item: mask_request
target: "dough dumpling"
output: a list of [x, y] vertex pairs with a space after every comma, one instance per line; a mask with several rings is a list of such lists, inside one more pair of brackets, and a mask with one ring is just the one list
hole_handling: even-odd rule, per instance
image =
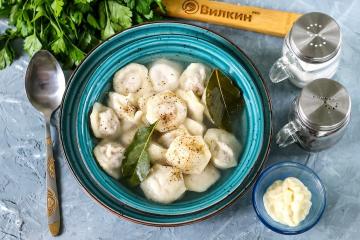
[[149, 78], [147, 78], [143, 83], [140, 90], [136, 93], [133, 95], [135, 95], [136, 103], [139, 109], [143, 110], [145, 109], [147, 100], [151, 97], [155, 95], [156, 95], [156, 93]]
[[180, 90], [180, 89], [176, 91], [176, 94], [185, 101], [188, 109], [189, 117], [199, 122], [202, 122], [203, 120], [203, 116], [205, 108], [204, 106], [192, 91], [188, 91]]
[[184, 125], [180, 125], [177, 129], [172, 130], [161, 135], [159, 139], [158, 138], [159, 143], [163, 145], [164, 147], [168, 148], [175, 138], [179, 136], [185, 135], [189, 135], [189, 133], [187, 129]]
[[144, 111], [146, 111], [146, 105], [148, 100], [152, 97], [156, 95], [156, 93], [152, 91], [144, 91], [144, 93], [140, 96], [138, 97], [137, 102], [139, 109], [140, 109]]
[[120, 138], [120, 142], [126, 147], [128, 147], [131, 143], [138, 129], [139, 128], [131, 128], [121, 134]]
[[143, 191], [146, 197], [151, 200], [155, 202], [167, 204], [172, 202], [178, 199], [185, 193], [186, 189], [184, 182], [183, 176], [180, 170], [176, 168], [169, 166], [164, 166], [157, 164], [155, 164], [150, 171], [150, 172], [144, 181], [140, 185], [140, 187]]
[[122, 128], [121, 126], [122, 132], [125, 132], [132, 129], [140, 127], [142, 124], [142, 119], [143, 115], [144, 115], [142, 111], [137, 111], [134, 115], [132, 119], [123, 120], [122, 123]]
[[136, 111], [136, 107], [130, 102], [132, 102], [129, 97], [120, 94], [115, 92], [110, 92], [108, 96], [108, 106], [112, 108], [116, 113], [120, 119], [124, 120], [128, 120], [132, 121], [134, 118]]
[[166, 152], [168, 150], [164, 148], [158, 144], [154, 142], [151, 142], [148, 147], [148, 151], [150, 158], [152, 164], [158, 163], [164, 165], [166, 165]]
[[96, 159], [99, 164], [105, 172], [106, 172], [111, 176], [116, 179], [119, 179], [121, 175], [121, 165], [124, 158], [125, 149], [122, 145], [118, 143], [105, 140], [104, 140], [98, 144], [94, 149], [93, 152]]
[[205, 191], [217, 181], [220, 177], [220, 173], [212, 164], [208, 164], [208, 165], [204, 170], [204, 171], [199, 174], [196, 174], [184, 175], [184, 179], [187, 190], [193, 191], [196, 192], [203, 192]]
[[122, 133], [120, 137], [120, 140], [123, 145], [127, 147], [132, 141], [137, 131], [142, 124], [141, 119], [142, 121], [143, 112], [141, 111], [137, 111], [134, 116], [134, 119], [130, 121], [131, 120], [124, 120], [122, 123]]
[[113, 81], [113, 86], [115, 91], [119, 93], [124, 95], [128, 95], [130, 93], [134, 93], [138, 92], [141, 88], [143, 84], [143, 82], [147, 80], [148, 76], [148, 69], [143, 65], [135, 63], [130, 63], [115, 73]]
[[208, 147], [201, 136], [195, 136], [186, 135], [182, 136], [178, 136], [170, 145], [169, 149], [167, 150], [166, 157], [168, 164], [178, 168], [185, 174], [198, 174], [202, 172], [209, 162], [211, 155]]
[[106, 107], [101, 104], [96, 102], [93, 107], [92, 111], [90, 115], [90, 121], [92, 130], [94, 134], [97, 138], [106, 138], [113, 139], [119, 137], [121, 132], [120, 123], [120, 121], [117, 116], [114, 110], [108, 107]]
[[210, 149], [212, 155], [211, 160], [215, 167], [222, 169], [225, 169], [233, 167], [237, 165], [238, 158], [242, 147], [239, 141], [235, 137], [234, 135], [224, 130], [220, 129], [212, 128], [213, 129], [208, 129], [204, 137], [205, 142], [207, 143]]
[[201, 123], [196, 121], [189, 118], [188, 118], [184, 120], [184, 125], [187, 129], [191, 135], [199, 136], [203, 136], [203, 135], [205, 131], [205, 125]]
[[185, 70], [180, 77], [179, 81], [180, 83], [180, 87], [186, 91], [192, 90], [197, 96], [202, 96], [203, 93], [205, 88], [205, 83], [207, 79], [210, 74], [210, 69], [206, 66], [204, 64], [198, 63], [191, 63]]
[[149, 76], [154, 89], [157, 92], [161, 92], [167, 90], [173, 90], [177, 88], [179, 84], [179, 78], [182, 71], [182, 66], [179, 64], [175, 62], [165, 59], [159, 59], [152, 64], [149, 70]]
[[135, 135], [139, 128], [143, 126], [143, 124], [142, 120], [144, 116], [143, 112], [141, 111], [137, 111], [135, 114], [134, 118], [132, 121], [128, 120], [124, 120], [122, 123], [122, 133], [120, 137], [120, 140], [123, 145], [127, 147], [132, 141]]
[[187, 110], [185, 102], [180, 98], [176, 96], [176, 94], [170, 91], [165, 91], [156, 95], [152, 97], [147, 101], [146, 112], [146, 120], [151, 124], [159, 120], [157, 124], [156, 129], [161, 132], [169, 131], [175, 129], [182, 124], [185, 119], [187, 115]]

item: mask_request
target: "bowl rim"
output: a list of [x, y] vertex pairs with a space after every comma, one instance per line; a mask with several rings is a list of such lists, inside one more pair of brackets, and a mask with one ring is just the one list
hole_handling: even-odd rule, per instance
[[[327, 202], [327, 196], [326, 198], [327, 193], [326, 189], [323, 183], [316, 172], [304, 164], [293, 161], [282, 161], [284, 162], [279, 162], [271, 164], [265, 170], [261, 172], [256, 181], [252, 193], [252, 201], [253, 207], [257, 215], [260, 220], [266, 227], [275, 232], [286, 235], [295, 235], [303, 233], [309, 230], [315, 226], [320, 220], [325, 210]], [[308, 226], [304, 228], [297, 230], [282, 230], [276, 227], [275, 227], [263, 218], [263, 214], [259, 211], [257, 202], [255, 196], [258, 190], [258, 185], [261, 180], [264, 177], [274, 170], [283, 167], [287, 167], [289, 166], [299, 168], [303, 171], [309, 172], [312, 176], [320, 185], [323, 192], [322, 196], [323, 196], [324, 203], [319, 214], [314, 222]]]
[[[268, 88], [262, 75], [253, 62], [244, 51], [240, 48], [232, 41], [217, 32], [195, 24], [180, 21], [168, 20], [160, 20], [158, 21], [146, 22], [139, 24], [133, 26], [108, 38], [97, 45], [87, 53], [84, 59], [80, 63], [72, 72], [67, 83], [67, 87], [71, 82], [75, 74], [82, 65], [95, 50], [104, 43], [124, 32], [146, 25], [161, 24], [165, 24], [167, 23], [183, 25], [198, 28], [207, 31], [222, 38], [238, 51], [243, 56], [249, 67], [259, 79], [258, 83], [263, 89], [264, 99], [267, 99], [268, 111], [268, 118], [266, 119], [269, 130], [269, 136], [264, 139], [263, 156], [257, 170], [250, 181], [244, 186], [242, 191], [238, 193], [236, 189], [221, 201], [204, 209], [199, 210], [200, 213], [207, 210], [226, 201], [225, 205], [213, 210], [209, 213], [196, 219], [192, 219], [181, 222], [165, 223], [154, 223], [128, 216], [117, 211], [108, 206], [96, 197], [93, 193], [89, 191], [75, 171], [70, 162], [68, 154], [64, 149], [64, 144], [62, 134], [62, 117], [64, 109], [63, 104], [67, 95], [68, 87], [66, 89], [61, 102], [59, 113], [59, 121], [60, 131], [59, 131], [61, 147], [66, 160], [67, 165], [73, 175], [82, 188], [84, 192], [109, 211], [117, 216], [135, 223], [151, 226], [180, 226], [202, 221], [207, 219], [219, 213], [238, 199], [245, 194], [254, 183], [263, 169], [265, 161], [267, 161], [270, 152], [271, 142], [273, 135], [273, 128], [272, 124], [273, 120], [272, 109], [272, 103]], [[254, 168], [254, 166], [250, 169], [249, 174]], [[257, 162], [261, 157], [259, 155]], [[143, 212], [144, 215], [149, 213]], [[232, 199], [228, 201], [228, 200], [232, 197]], [[157, 214], [151, 214], [155, 216]]]

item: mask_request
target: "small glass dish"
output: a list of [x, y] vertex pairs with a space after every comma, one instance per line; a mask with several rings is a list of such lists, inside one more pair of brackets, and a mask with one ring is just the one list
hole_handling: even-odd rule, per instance
[[[318, 223], [324, 211], [326, 204], [326, 190], [316, 173], [312, 170], [304, 165], [293, 162], [281, 162], [270, 166], [261, 173], [253, 189], [252, 198], [253, 202], [253, 206], [261, 222], [271, 230], [281, 234], [292, 235], [302, 233], [310, 229]], [[269, 186], [276, 180], [282, 180], [288, 177], [296, 177], [308, 188], [312, 195], [311, 199], [312, 205], [308, 215], [306, 217], [297, 227], [291, 227], [274, 221], [267, 213], [263, 203], [263, 196]]]

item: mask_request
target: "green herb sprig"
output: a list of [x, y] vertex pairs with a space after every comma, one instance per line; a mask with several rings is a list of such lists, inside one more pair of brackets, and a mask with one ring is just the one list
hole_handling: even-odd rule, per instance
[[13, 41], [18, 38], [24, 39], [24, 50], [31, 56], [40, 49], [46, 49], [53, 53], [60, 62], [62, 62], [65, 68], [72, 68], [80, 63], [87, 53], [95, 46], [103, 40], [135, 24], [162, 18], [155, 9], [160, 9], [164, 14], [165, 10], [161, 0], [103, 0], [99, 1], [93, 0], [0, 0], [0, 18], [7, 18], [9, 21], [10, 28], [0, 35], [0, 69], [4, 69], [12, 63], [15, 57], [15, 52], [12, 46]]
[[245, 103], [243, 95], [241, 90], [233, 84], [233, 81], [216, 68], [212, 73], [209, 80], [205, 90], [206, 98], [206, 106], [210, 117], [215, 126], [226, 130], [232, 132], [235, 124], [237, 126]]
[[123, 179], [125, 179], [128, 184], [133, 187], [138, 185], [145, 179], [148, 174], [150, 170], [150, 157], [147, 150], [153, 133], [155, 129], [157, 122], [147, 127], [141, 127], [136, 133], [130, 145], [126, 148], [125, 153], [125, 158], [122, 164], [121, 170]]

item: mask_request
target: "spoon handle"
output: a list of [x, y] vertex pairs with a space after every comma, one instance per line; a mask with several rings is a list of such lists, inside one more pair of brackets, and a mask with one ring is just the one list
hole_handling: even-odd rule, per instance
[[46, 130], [47, 162], [46, 172], [47, 194], [47, 204], [48, 226], [50, 231], [53, 236], [58, 235], [60, 231], [60, 221], [59, 202], [56, 179], [55, 162], [53, 155], [53, 151], [50, 130], [50, 125], [49, 121], [46, 121]]

